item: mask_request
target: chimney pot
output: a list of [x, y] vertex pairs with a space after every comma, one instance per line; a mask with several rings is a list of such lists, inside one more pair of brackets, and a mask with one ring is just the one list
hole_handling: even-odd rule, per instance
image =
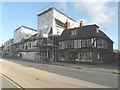
[[83, 21], [81, 19], [80, 23], [80, 27], [84, 26], [83, 25]]
[[69, 20], [66, 20], [65, 25], [65, 30], [68, 30], [70, 27], [70, 22], [67, 21]]

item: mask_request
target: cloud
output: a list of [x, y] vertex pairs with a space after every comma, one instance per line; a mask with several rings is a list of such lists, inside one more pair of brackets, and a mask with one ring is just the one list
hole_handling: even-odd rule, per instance
[[117, 16], [116, 14], [117, 10], [115, 7], [109, 7], [108, 5], [108, 1], [110, 0], [103, 0], [100, 2], [93, 0], [87, 0], [87, 2], [84, 1], [86, 0], [80, 0], [80, 2], [75, 2], [74, 5], [74, 9], [80, 11], [82, 13], [84, 13], [88, 15], [87, 19], [88, 18], [87, 22], [88, 21], [92, 23], [100, 24], [103, 23], [101, 24], [111, 25], [114, 21]]

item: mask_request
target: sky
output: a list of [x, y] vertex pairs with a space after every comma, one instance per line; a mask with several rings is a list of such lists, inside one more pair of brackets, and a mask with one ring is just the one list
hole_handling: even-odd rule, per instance
[[42, 11], [51, 6], [55, 7], [56, 8], [62, 12], [69, 16], [78, 22], [80, 22], [80, 20], [83, 20], [84, 25], [97, 24], [103, 32], [109, 36], [113, 41], [114, 42], [113, 47], [114, 49], [118, 49], [118, 2], [111, 2], [108, 0], [104, 0], [100, 2], [93, 0], [88, 0], [86, 3], [85, 0], [79, 0], [79, 2], [65, 2], [67, 1], [59, 2], [1, 2], [0, 5], [0, 10], [2, 14], [2, 18], [0, 17], [1, 22], [0, 23], [0, 34], [1, 32], [0, 39], [0, 44], [1, 44], [10, 39], [14, 37], [14, 31], [18, 26], [23, 25], [36, 29], [37, 29], [37, 13], [40, 11]]

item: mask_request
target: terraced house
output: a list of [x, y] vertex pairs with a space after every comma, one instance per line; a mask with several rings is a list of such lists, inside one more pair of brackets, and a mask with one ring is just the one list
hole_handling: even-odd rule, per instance
[[[93, 25], [83, 25], [83, 24], [82, 20], [80, 23], [80, 27], [74, 28], [69, 28], [69, 24], [68, 27], [68, 29], [64, 30], [60, 37], [59, 36], [59, 41], [58, 39], [59, 44], [58, 53], [59, 57], [58, 61], [75, 62], [73, 63], [78, 62], [82, 62], [99, 63], [105, 63], [109, 62], [113, 60], [112, 58], [113, 56], [112, 57], [113, 53], [112, 55], [113, 47], [113, 42], [105, 33], [98, 29], [100, 28], [95, 24]], [[68, 22], [67, 22], [67, 23], [71, 24]]]

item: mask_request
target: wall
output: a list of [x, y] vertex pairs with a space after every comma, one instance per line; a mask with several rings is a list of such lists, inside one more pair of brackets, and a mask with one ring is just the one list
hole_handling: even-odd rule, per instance
[[17, 43], [21, 41], [21, 29], [23, 28], [18, 28], [18, 29], [14, 31], [14, 36], [13, 43]]
[[66, 16], [63, 14], [62, 14], [55, 10], [53, 10], [53, 14], [54, 18], [55, 18], [59, 20], [64, 23], [68, 20], [69, 23], [70, 21], [70, 28], [79, 27], [79, 23], [77, 22], [76, 22], [70, 18]]
[[67, 19], [69, 23], [70, 21], [70, 26], [71, 28], [76, 27], [80, 26], [78, 25], [80, 24], [76, 22], [64, 15], [60, 13], [54, 9], [52, 10], [51, 10], [44, 14], [42, 14], [39, 16], [38, 17], [38, 26], [37, 27], [38, 33], [43, 35], [44, 34], [48, 34], [52, 26], [53, 30], [53, 33], [51, 34], [55, 35], [58, 34], [56, 35], [61, 35], [62, 31], [63, 33], [64, 28], [58, 27], [57, 28], [55, 19], [57, 19], [61, 21], [63, 23], [67, 22], [66, 21]]
[[21, 32], [21, 38], [26, 39], [30, 38], [32, 35], [37, 34], [37, 31], [32, 30], [27, 28], [22, 27]]
[[40, 33], [43, 34], [48, 34], [50, 30], [50, 29], [52, 26], [53, 21], [53, 17], [52, 10], [48, 12], [37, 17], [38, 20], [36, 21], [38, 21], [37, 26], [38, 24], [37, 28], [39, 35]]
[[22, 25], [21, 27], [14, 31], [14, 43], [18, 43], [23, 39], [27, 39], [31, 37], [33, 35], [37, 33], [38, 32], [24, 27]]
[[22, 56], [21, 57], [22, 59], [29, 60], [35, 60], [35, 52], [20, 52]]

